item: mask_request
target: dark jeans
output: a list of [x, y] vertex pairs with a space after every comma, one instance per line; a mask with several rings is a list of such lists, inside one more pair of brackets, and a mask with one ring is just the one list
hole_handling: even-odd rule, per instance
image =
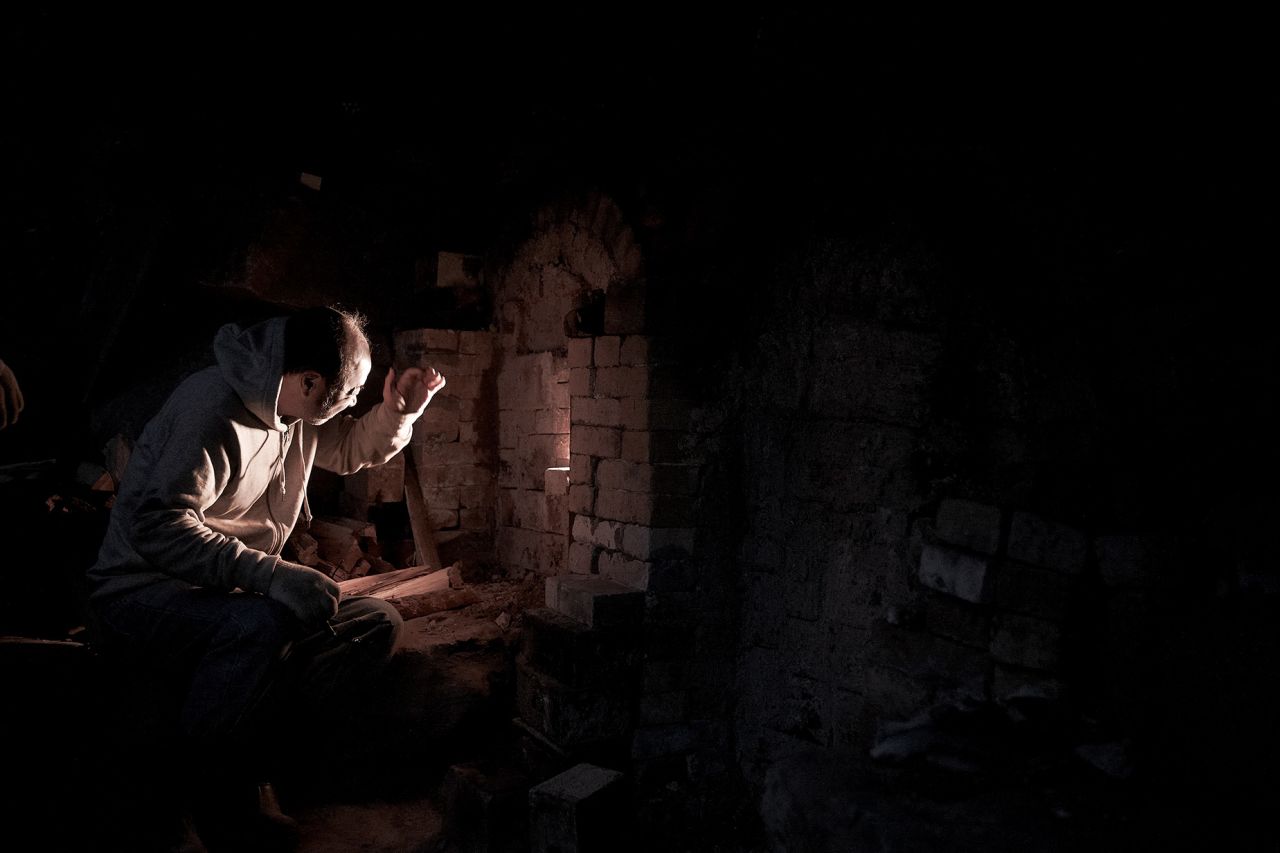
[[259, 755], [288, 733], [282, 724], [287, 716], [291, 728], [306, 719], [334, 722], [354, 704], [390, 658], [402, 628], [401, 616], [383, 600], [358, 596], [343, 600], [329, 626], [308, 632], [283, 605], [258, 594], [204, 589], [176, 580], [154, 584], [94, 606], [94, 615], [104, 652], [127, 665], [143, 667], [171, 684], [179, 698], [178, 727], [194, 747], [227, 761], [245, 754]]

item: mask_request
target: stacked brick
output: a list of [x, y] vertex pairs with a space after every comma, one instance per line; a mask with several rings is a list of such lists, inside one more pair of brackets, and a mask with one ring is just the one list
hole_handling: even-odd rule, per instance
[[569, 422], [569, 379], [564, 357], [548, 352], [506, 355], [497, 380], [497, 400], [499, 409], [497, 499], [497, 547], [500, 560], [509, 570], [520, 569], [553, 575], [563, 571], [569, 524], [568, 510]]
[[401, 368], [434, 366], [448, 381], [416, 423], [410, 447], [432, 527], [440, 532], [438, 538], [442, 543], [465, 534], [489, 543], [493, 542], [495, 461], [493, 438], [496, 417], [490, 400], [494, 383], [494, 344], [492, 332], [422, 329], [399, 332], [395, 337], [396, 363]]
[[525, 728], [537, 733], [539, 743], [550, 743], [558, 760], [599, 760], [617, 765], [625, 761], [637, 698], [643, 621], [645, 616], [644, 593], [598, 577], [558, 576], [546, 578], [545, 607], [526, 611], [523, 645], [517, 668], [516, 711]]
[[637, 589], [648, 589], [656, 559], [666, 548], [688, 553], [693, 549], [693, 504], [701, 469], [686, 447], [691, 406], [678, 368], [663, 362], [660, 339], [639, 335], [570, 338], [568, 363], [571, 412], [569, 507], [572, 518], [567, 570], [576, 574], [596, 574]]
[[1090, 553], [1089, 539], [1076, 529], [1024, 512], [1003, 513], [999, 508], [962, 500], [944, 500], [939, 508], [931, 534], [922, 546], [918, 576], [924, 587], [975, 606], [968, 611], [975, 624], [987, 623], [986, 647], [992, 664], [990, 697], [1000, 702], [1032, 695], [1050, 699], [1060, 694], [1064, 635], [1068, 632], [1072, 604], [1077, 595]]

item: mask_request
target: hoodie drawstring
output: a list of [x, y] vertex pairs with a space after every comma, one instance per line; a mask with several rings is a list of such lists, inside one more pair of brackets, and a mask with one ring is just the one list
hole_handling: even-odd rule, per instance
[[287, 496], [287, 468], [285, 458], [287, 449], [286, 444], [287, 430], [280, 432], [280, 456], [279, 460], [280, 466], [280, 488], [282, 498]]

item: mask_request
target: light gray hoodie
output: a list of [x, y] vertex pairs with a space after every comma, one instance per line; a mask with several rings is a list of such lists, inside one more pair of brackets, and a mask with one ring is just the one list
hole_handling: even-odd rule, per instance
[[305, 504], [306, 485], [313, 464], [344, 474], [387, 461], [410, 441], [414, 417], [397, 414], [380, 402], [359, 420], [342, 415], [321, 426], [282, 422], [276, 409], [283, 371], [284, 318], [275, 318], [243, 330], [233, 324], [222, 327], [215, 338], [216, 364], [185, 379], [143, 431], [130, 459], [96, 564], [88, 571], [95, 602], [168, 578], [178, 578], [198, 586], [265, 593], [284, 544]]

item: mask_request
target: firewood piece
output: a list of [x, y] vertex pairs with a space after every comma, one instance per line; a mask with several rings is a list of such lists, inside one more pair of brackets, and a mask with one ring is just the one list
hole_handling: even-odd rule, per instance
[[[412, 579], [434, 574], [433, 570], [425, 566], [417, 566], [365, 577], [348, 581], [339, 585], [344, 597], [350, 595], [370, 595], [378, 591]], [[440, 575], [445, 580], [440, 584], [440, 588], [447, 588], [447, 573], [441, 571]]]
[[326, 516], [313, 519], [312, 524], [320, 523], [328, 525], [333, 525], [346, 528], [358, 539], [367, 538], [376, 541], [376, 526], [370, 522], [342, 516]]
[[456, 563], [447, 568], [450, 589], [461, 589], [465, 585], [460, 566]]
[[367, 595], [385, 600], [398, 610], [403, 618], [408, 619], [444, 610], [456, 609], [479, 601], [479, 596], [471, 589], [457, 590], [449, 588], [449, 573], [447, 569], [425, 572], [421, 567], [358, 579], [342, 581], [339, 585], [344, 598], [353, 595]]
[[294, 561], [306, 566], [314, 566], [320, 558], [318, 541], [306, 531], [295, 530], [290, 537], [289, 544], [292, 550]]
[[364, 554], [354, 534], [345, 526], [314, 520], [307, 532], [317, 540], [319, 557], [340, 567], [345, 577], [352, 577], [351, 573], [358, 562], [364, 558]]
[[376, 555], [370, 554], [366, 554], [366, 559], [370, 562], [371, 567], [368, 574], [373, 575], [383, 574], [396, 571], [396, 566], [392, 563]]

